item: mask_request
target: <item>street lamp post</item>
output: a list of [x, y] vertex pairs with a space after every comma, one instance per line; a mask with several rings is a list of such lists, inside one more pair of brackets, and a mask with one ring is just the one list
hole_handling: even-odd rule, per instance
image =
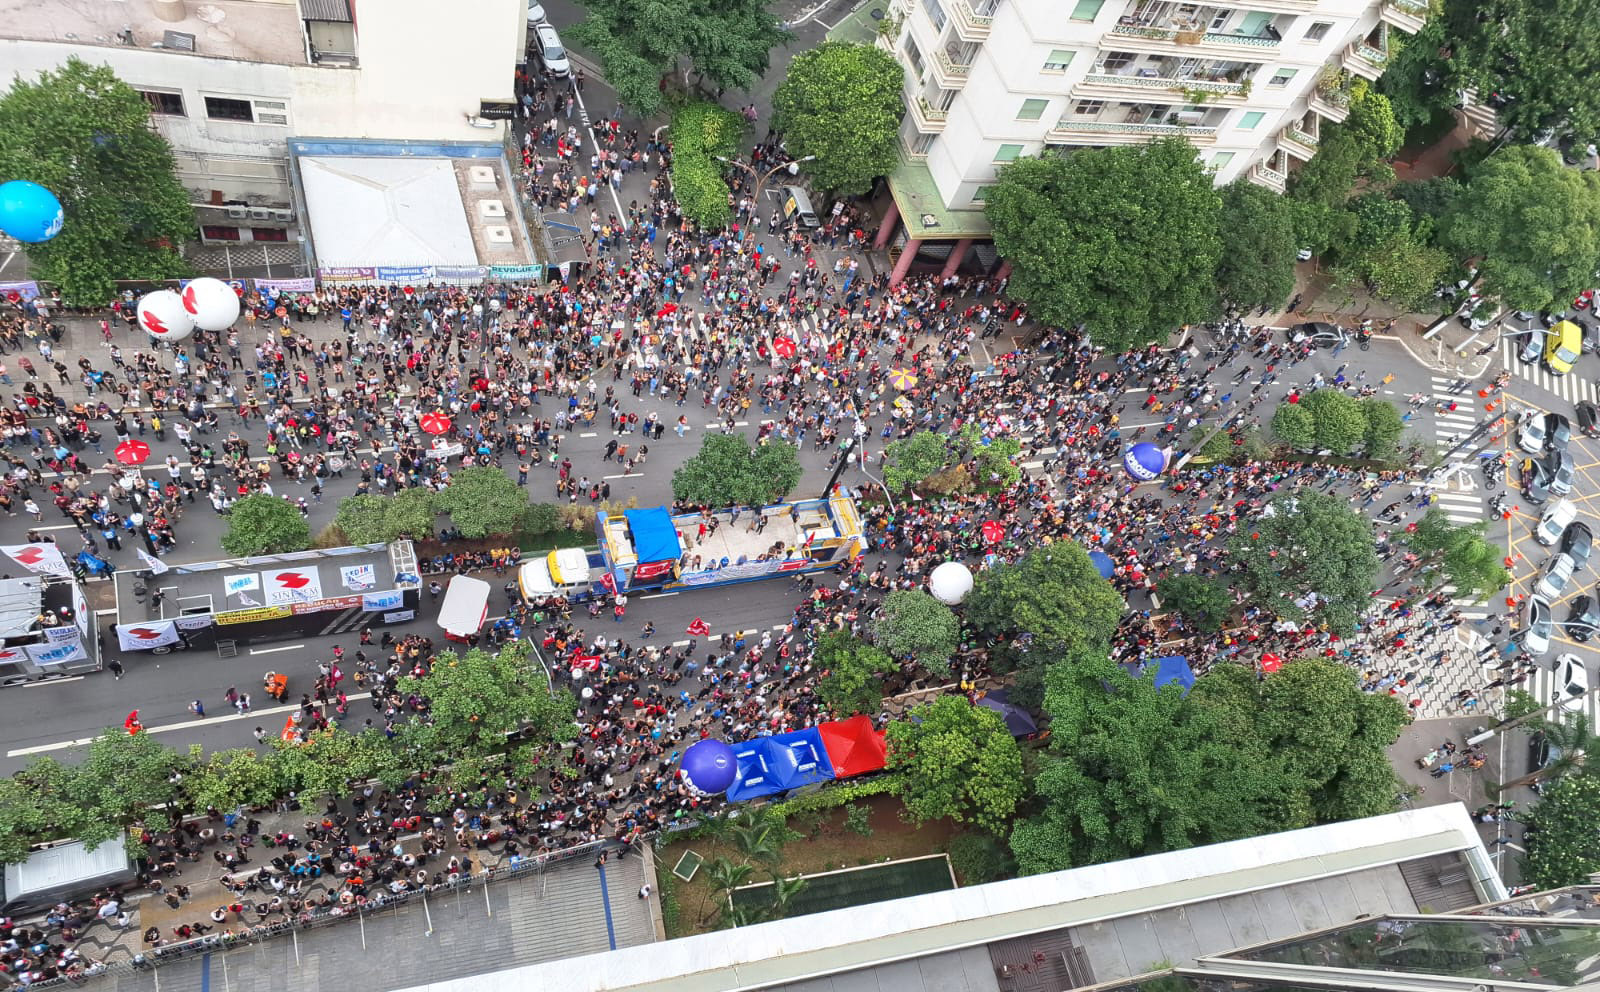
[[800, 163], [814, 160], [816, 156], [809, 155], [778, 165], [761, 174], [752, 166], [740, 161], [720, 156], [715, 156], [721, 163], [738, 167], [757, 179], [752, 198], [755, 212], [759, 214], [761, 205], [760, 196], [766, 183], [778, 172], [785, 171], [791, 176], [798, 175]]

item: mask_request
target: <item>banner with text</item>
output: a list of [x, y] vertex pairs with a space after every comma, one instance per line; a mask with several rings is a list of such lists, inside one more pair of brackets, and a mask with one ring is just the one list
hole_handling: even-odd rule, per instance
[[176, 625], [171, 619], [130, 624], [118, 624], [115, 628], [121, 650], [148, 650], [178, 643], [180, 639]]

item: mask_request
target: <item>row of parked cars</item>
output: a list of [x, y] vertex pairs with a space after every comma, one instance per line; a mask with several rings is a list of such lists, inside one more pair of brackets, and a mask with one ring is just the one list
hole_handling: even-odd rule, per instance
[[[1600, 631], [1600, 588], [1595, 595], [1580, 594], [1571, 601], [1564, 621], [1555, 621], [1555, 604], [1589, 564], [1593, 554], [1594, 537], [1588, 525], [1576, 519], [1577, 507], [1571, 500], [1561, 499], [1546, 510], [1535, 529], [1534, 535], [1539, 544], [1556, 549], [1535, 586], [1531, 597], [1528, 624], [1521, 636], [1521, 645], [1530, 655], [1541, 656], [1549, 650], [1551, 639], [1557, 626], [1574, 641], [1587, 642]], [[1554, 670], [1560, 698], [1576, 702], [1589, 692], [1589, 678], [1585, 663], [1577, 654], [1565, 653], [1556, 658]]]

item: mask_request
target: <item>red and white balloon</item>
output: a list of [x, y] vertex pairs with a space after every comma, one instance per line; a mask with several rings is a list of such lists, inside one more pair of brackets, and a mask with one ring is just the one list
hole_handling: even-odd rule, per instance
[[240, 315], [240, 299], [230, 286], [218, 279], [207, 277], [200, 277], [189, 282], [182, 290], [181, 297], [185, 309], [196, 326], [204, 330], [219, 331], [230, 328]]
[[180, 341], [190, 336], [194, 329], [194, 323], [179, 294], [171, 290], [156, 290], [142, 297], [137, 306], [137, 323], [154, 338], [171, 341]]

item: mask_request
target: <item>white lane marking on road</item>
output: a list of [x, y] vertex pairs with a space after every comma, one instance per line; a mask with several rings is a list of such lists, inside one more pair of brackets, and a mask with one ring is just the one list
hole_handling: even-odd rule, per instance
[[588, 433], [584, 433], [578, 436], [582, 439], [587, 439], [597, 437], [599, 433], [593, 432]]
[[61, 684], [83, 680], [86, 676], [78, 676], [29, 682], [23, 684], [22, 688], [33, 688], [45, 686]]
[[673, 597], [678, 595], [681, 593], [675, 591], [675, 592], [660, 593], [641, 596], [640, 599], [649, 599]]
[[268, 654], [294, 650], [302, 649], [306, 646], [303, 644], [299, 644], [270, 648], [257, 649], [253, 648], [250, 651], [251, 656]]

